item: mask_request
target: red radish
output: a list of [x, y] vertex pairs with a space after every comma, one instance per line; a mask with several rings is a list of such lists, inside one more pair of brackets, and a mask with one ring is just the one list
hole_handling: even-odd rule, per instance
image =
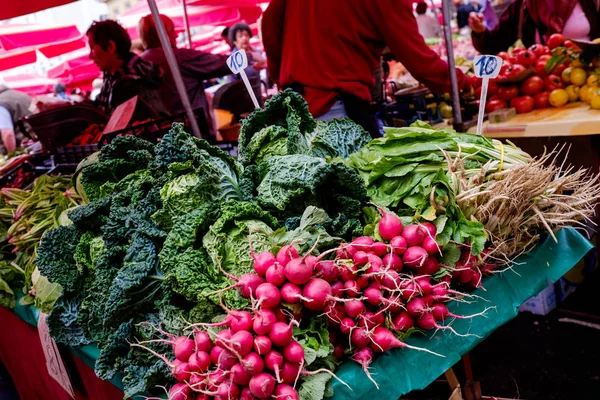
[[425, 238], [425, 234], [426, 230], [417, 225], [407, 225], [404, 229], [401, 236], [405, 239], [408, 246], [420, 246]]
[[229, 346], [229, 342], [233, 335], [233, 332], [229, 329], [224, 329], [217, 333], [216, 337], [215, 338], [215, 344], [221, 347], [226, 348]]
[[344, 308], [345, 312], [349, 317], [354, 318], [363, 313], [366, 309], [364, 303], [361, 302], [363, 301], [357, 300], [352, 300], [344, 303]]
[[269, 334], [269, 338], [274, 345], [278, 346], [283, 347], [287, 345], [291, 342], [293, 334], [291, 324], [281, 322], [277, 322], [273, 324], [273, 325]]
[[332, 261], [326, 260], [328, 261], [322, 261], [318, 264], [321, 268], [321, 277], [328, 282], [333, 282], [338, 279], [339, 273], [339, 269], [337, 265]]
[[388, 297], [390, 298], [384, 299], [385, 309], [386, 309], [391, 313], [397, 313], [403, 310], [403, 304], [402, 299], [400, 294], [395, 294]]
[[434, 303], [431, 312], [436, 321], [443, 321], [448, 317], [449, 313], [448, 309], [447, 308], [444, 304], [438, 303]]
[[333, 354], [336, 359], [340, 360], [344, 358], [345, 348], [343, 345], [335, 345], [334, 348]]
[[352, 246], [348, 245], [341, 245], [336, 251], [336, 257], [339, 259], [352, 259], [352, 257], [357, 250], [357, 249]]
[[425, 249], [421, 247], [417, 246], [413, 246], [408, 248], [403, 256], [403, 260], [405, 265], [412, 268], [421, 267], [428, 259], [429, 255]]
[[409, 329], [414, 327], [414, 321], [413, 317], [406, 312], [403, 311], [393, 317], [391, 323], [391, 327], [395, 330], [403, 332], [407, 332]]
[[294, 384], [296, 380], [300, 373], [300, 369], [301, 363], [296, 363], [288, 362], [286, 361], [281, 369], [280, 376], [283, 382], [287, 384]]
[[314, 268], [309, 266], [304, 263], [302, 258], [295, 258], [288, 263], [285, 267], [285, 276], [288, 281], [297, 285], [303, 285], [310, 280], [314, 273]]
[[280, 263], [276, 263], [267, 269], [265, 277], [267, 282], [279, 287], [285, 283], [286, 278], [285, 277], [284, 268]]
[[332, 289], [330, 284], [324, 280], [319, 278], [314, 278], [304, 286], [303, 291], [303, 296], [310, 300], [303, 303], [306, 308], [313, 311], [319, 311], [323, 310], [327, 301], [331, 298], [332, 294]]
[[361, 251], [365, 253], [366, 253], [372, 250], [372, 245], [374, 244], [374, 240], [371, 237], [367, 236], [362, 236], [357, 238], [352, 241], [352, 245], [357, 251]]
[[292, 341], [291, 343], [286, 346], [283, 350], [283, 355], [285, 359], [291, 363], [295, 363], [300, 364], [304, 359], [304, 350], [300, 344], [296, 341]]
[[287, 323], [289, 319], [289, 315], [287, 311], [284, 312], [284, 309], [281, 307], [277, 307], [271, 310], [275, 313], [277, 322], [283, 322]]
[[239, 400], [256, 400], [256, 396], [254, 396], [248, 387], [244, 387], [246, 388], [243, 388], [240, 395]]
[[264, 359], [266, 368], [274, 372], [278, 376], [283, 366], [284, 360], [283, 356], [277, 351], [272, 350], [266, 354]]
[[461, 270], [460, 271], [458, 275], [458, 281], [463, 284], [466, 284], [471, 282], [474, 276], [474, 271], [469, 268], [465, 268]]
[[344, 285], [342, 282], [338, 281], [335, 282], [331, 284], [332, 294], [333, 297], [342, 297], [344, 294]]
[[309, 267], [315, 269], [319, 260], [320, 259], [316, 256], [312, 255], [308, 255], [304, 257], [304, 263]]
[[435, 317], [430, 313], [424, 313], [424, 314], [420, 316], [417, 320], [417, 325], [422, 329], [428, 330], [438, 328], [444, 328], [437, 324]]
[[263, 355], [267, 353], [271, 350], [272, 346], [272, 342], [270, 340], [267, 336], [261, 336], [256, 336], [254, 339], [253, 349], [260, 355]]
[[193, 371], [191, 366], [186, 362], [182, 362], [182, 363], [174, 367], [173, 371], [173, 375], [175, 379], [181, 382], [188, 381]]
[[393, 348], [402, 347], [407, 347], [404, 343], [397, 339], [393, 333], [386, 328], [379, 326], [374, 329], [371, 338], [372, 343], [371, 347], [375, 353], [382, 353], [387, 351]]
[[270, 397], [274, 391], [276, 383], [274, 378], [270, 375], [266, 373], [262, 373], [251, 377], [249, 385], [250, 391], [259, 399], [266, 399]]
[[376, 326], [382, 325], [385, 321], [385, 316], [381, 313], [375, 314], [369, 311], [359, 316], [359, 321], [358, 325], [363, 328], [371, 330]]
[[372, 245], [371, 249], [375, 255], [380, 257], [383, 256], [389, 252], [388, 247], [385, 243], [381, 242], [376, 242]]
[[406, 307], [407, 311], [410, 315], [414, 317], [418, 317], [422, 315], [427, 312], [427, 307], [423, 299], [424, 298], [416, 297], [407, 303]]
[[396, 290], [400, 287], [401, 279], [399, 275], [396, 271], [392, 270], [387, 270], [380, 280], [382, 289], [391, 290], [391, 291]]
[[363, 289], [367, 287], [368, 286], [370, 282], [370, 278], [368, 276], [364, 275], [363, 275], [359, 277], [358, 277], [356, 281], [355, 281], [359, 288], [359, 289]]
[[204, 384], [205, 377], [199, 374], [192, 374], [188, 382], [190, 386], [194, 389], [198, 389], [202, 388], [207, 385]]
[[281, 298], [280, 294], [279, 289], [270, 283], [262, 283], [256, 290], [256, 297], [262, 307], [268, 309], [276, 307], [280, 304]]
[[433, 295], [425, 295], [427, 296], [423, 296], [423, 302], [427, 308], [429, 308], [435, 303], [435, 299]]
[[407, 250], [408, 246], [408, 245], [405, 238], [401, 236], [397, 236], [393, 238], [392, 238], [390, 242], [390, 245], [393, 253], [398, 255], [402, 255]]
[[379, 387], [375, 380], [371, 376], [368, 370], [368, 366], [369, 366], [373, 359], [373, 354], [372, 350], [368, 347], [364, 347], [356, 350], [354, 354], [353, 359], [360, 365], [367, 376], [374, 384], [377, 389], [379, 389]]
[[423, 274], [430, 275], [432, 275], [436, 273], [441, 267], [441, 265], [438, 260], [434, 257], [428, 257], [428, 258], [423, 264], [421, 267], [414, 267], [416, 268], [414, 269]]
[[215, 346], [211, 349], [210, 356], [212, 364], [217, 365], [218, 363], [219, 358], [221, 354], [224, 350], [222, 347], [218, 346]]
[[247, 273], [242, 275], [239, 279], [232, 275], [225, 273], [227, 277], [237, 282], [235, 284], [230, 286], [208, 294], [217, 294], [229, 290], [233, 288], [237, 288], [241, 295], [246, 298], [251, 298], [249, 297], [254, 296], [256, 288], [261, 284], [265, 283], [264, 279], [258, 275], [253, 273]]
[[368, 346], [370, 340], [369, 338], [369, 334], [366, 329], [362, 328], [363, 327], [359, 327], [354, 329], [353, 328], [352, 334], [351, 332], [350, 338], [352, 345], [353, 345], [360, 348]]
[[223, 382], [218, 386], [215, 396], [215, 400], [226, 400], [237, 399], [240, 394], [240, 390], [236, 385], [229, 382]]
[[481, 283], [482, 275], [479, 269], [477, 268], [475, 268], [473, 272], [473, 276], [470, 282], [470, 286], [473, 288], [477, 288], [481, 286]]
[[211, 339], [207, 332], [198, 330], [195, 330], [194, 335], [194, 339], [196, 347], [196, 350], [199, 351], [210, 352], [213, 346], [213, 343]]
[[358, 269], [356, 266], [352, 265], [345, 265], [341, 266], [341, 271], [340, 276], [342, 281], [345, 282], [349, 280], [356, 280], [358, 276]]
[[221, 370], [225, 370], [227, 371], [231, 369], [238, 361], [238, 357], [235, 355], [230, 351], [226, 349], [220, 353], [217, 365]]
[[254, 337], [250, 332], [246, 331], [239, 331], [232, 336], [230, 343], [230, 347], [238, 353], [242, 357], [248, 354], [252, 350], [254, 342]]
[[275, 391], [274, 396], [277, 400], [299, 400], [299, 395], [297, 391], [291, 386], [286, 384], [280, 384], [276, 387]]
[[250, 380], [250, 376], [246, 372], [242, 364], [238, 363], [231, 368], [230, 373], [231, 381], [235, 384], [241, 386], [247, 386]]
[[356, 266], [361, 267], [368, 263], [368, 256], [366, 252], [362, 251], [357, 251], [353, 256], [353, 261]]
[[341, 320], [340, 326], [340, 330], [343, 334], [348, 335], [351, 333], [352, 329], [356, 326], [356, 322], [353, 319], [346, 317]]
[[364, 290], [364, 297], [366, 297], [365, 301], [370, 304], [376, 306], [382, 304], [383, 300], [383, 295], [380, 289], [379, 289], [375, 287], [370, 287]]
[[357, 282], [352, 280], [351, 280], [344, 282], [344, 290], [346, 294], [346, 296], [352, 298], [356, 297], [360, 294], [360, 290], [359, 286]]
[[382, 259], [378, 256], [374, 254], [368, 254], [367, 257], [368, 257], [368, 261], [370, 265], [370, 270], [369, 268], [368, 273], [375, 272], [381, 268], [382, 266], [383, 268], [383, 263]]
[[436, 254], [441, 254], [441, 249], [434, 238], [427, 236], [429, 237], [425, 237], [421, 246], [426, 250], [428, 254], [432, 255], [438, 253]]
[[401, 283], [400, 287], [402, 291], [401, 293], [402, 299], [406, 300], [407, 301], [415, 297], [418, 293], [418, 289], [413, 281], [407, 280]]
[[383, 258], [383, 265], [387, 268], [391, 268], [397, 271], [402, 271], [403, 266], [403, 262], [402, 261], [398, 255], [391, 253], [387, 253]]
[[276, 258], [271, 252], [267, 251], [263, 251], [256, 256], [253, 256], [254, 260], [253, 266], [255, 271], [259, 276], [264, 277], [268, 268], [276, 262]]
[[191, 398], [191, 390], [189, 386], [184, 383], [175, 383], [169, 391], [168, 396], [169, 400], [186, 400]]
[[430, 237], [434, 239], [435, 239], [437, 233], [437, 229], [435, 225], [433, 223], [429, 222], [424, 222], [419, 224], [421, 228], [425, 228], [426, 232], [424, 232], [426, 237]]
[[449, 296], [449, 293], [446, 287], [442, 284], [437, 284], [432, 287], [432, 291], [431, 293], [435, 300], [437, 301], [441, 301], [448, 300]]
[[417, 287], [422, 295], [428, 295], [432, 293], [433, 287], [431, 283], [430, 278], [425, 276], [423, 276], [415, 278], [415, 283]]
[[181, 361], [187, 362], [189, 358], [195, 351], [195, 344], [194, 340], [184, 336], [176, 338], [172, 347], [176, 358]]
[[390, 240], [394, 237], [400, 235], [403, 231], [403, 226], [401, 220], [394, 214], [383, 211], [382, 216], [378, 224], [378, 229], [379, 233], [384, 240]]
[[328, 319], [337, 324], [344, 318], [345, 318], [345, 314], [344, 305], [339, 303], [330, 302], [325, 305], [324, 312], [327, 315]]
[[190, 356], [188, 363], [193, 372], [206, 372], [210, 368], [211, 364], [211, 360], [209, 354], [203, 351], [198, 351]]
[[297, 259], [299, 256], [297, 250], [291, 245], [286, 245], [281, 247], [281, 248], [277, 254], [276, 259], [282, 266], [286, 267], [289, 262], [293, 259]]
[[272, 326], [277, 320], [275, 314], [269, 310], [263, 309], [255, 312], [255, 315], [253, 323], [253, 328], [254, 332], [258, 335], [267, 335], [270, 331]]
[[246, 373], [251, 376], [254, 376], [260, 373], [264, 370], [264, 362], [262, 357], [258, 353], [251, 352], [243, 358], [242, 365]]
[[286, 283], [281, 289], [281, 296], [284, 302], [291, 304], [295, 304], [299, 303], [302, 298], [302, 291], [299, 286], [292, 283]]
[[231, 331], [234, 333], [241, 331], [248, 331], [252, 329], [252, 314], [246, 311], [233, 310], [228, 313], [226, 320], [228, 320]]

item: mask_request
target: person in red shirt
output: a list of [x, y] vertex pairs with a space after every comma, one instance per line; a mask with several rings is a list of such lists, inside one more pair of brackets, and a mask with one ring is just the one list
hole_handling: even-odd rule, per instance
[[[329, 119], [346, 115], [364, 127], [374, 136], [380, 136], [371, 106], [371, 89], [374, 83], [374, 72], [379, 64], [382, 51], [387, 46], [396, 59], [418, 80], [436, 93], [450, 92], [450, 78], [448, 65], [427, 45], [418, 30], [411, 0], [272, 0], [263, 15], [261, 28], [264, 47], [267, 55], [268, 69], [272, 79], [281, 87], [292, 87], [303, 95], [309, 104], [309, 110], [316, 118]], [[468, 86], [468, 81], [463, 72], [456, 70], [460, 88]]]

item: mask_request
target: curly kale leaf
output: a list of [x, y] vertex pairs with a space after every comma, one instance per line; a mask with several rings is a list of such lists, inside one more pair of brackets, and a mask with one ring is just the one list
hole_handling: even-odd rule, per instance
[[78, 269], [73, 256], [80, 240], [81, 234], [74, 226], [70, 225], [50, 230], [46, 232], [43, 236], [37, 251], [36, 263], [41, 274], [47, 277], [51, 282], [60, 284], [66, 292], [72, 292], [78, 289], [82, 283], [80, 279], [81, 275]]
[[273, 125], [262, 129], [253, 136], [244, 150], [243, 160], [245, 165], [258, 164], [272, 156], [278, 156], [288, 155], [287, 142], [287, 129], [280, 126]]
[[95, 372], [98, 377], [105, 380], [109, 380], [113, 378], [120, 368], [122, 360], [126, 358], [130, 351], [130, 343], [132, 343], [134, 339], [135, 327], [132, 320], [122, 323], [116, 331], [110, 335], [105, 347], [101, 351], [95, 365]]
[[68, 211], [68, 217], [73, 223], [77, 227], [83, 230], [95, 231], [99, 232], [101, 227], [107, 222], [111, 202], [111, 198], [109, 197], [96, 201], [92, 202], [86, 205], [77, 207]]
[[70, 346], [77, 346], [89, 344], [92, 341], [85, 335], [81, 325], [79, 323], [78, 313], [81, 302], [81, 296], [67, 297], [64, 294], [55, 304], [53, 309], [48, 316], [47, 321], [50, 335], [55, 339], [57, 343], [61, 343]]
[[125, 136], [118, 136], [113, 139], [111, 143], [102, 147], [99, 158], [101, 163], [102, 162], [115, 159], [127, 159], [130, 155], [132, 151], [144, 151], [153, 155], [155, 145], [145, 140], [132, 135], [127, 135]]
[[334, 158], [339, 157], [346, 158], [351, 154], [355, 153], [371, 141], [371, 136], [359, 125], [348, 118], [342, 119], [335, 119], [331, 121], [317, 121], [317, 128], [311, 133], [306, 135], [310, 149], [310, 154], [316, 157], [327, 158]]

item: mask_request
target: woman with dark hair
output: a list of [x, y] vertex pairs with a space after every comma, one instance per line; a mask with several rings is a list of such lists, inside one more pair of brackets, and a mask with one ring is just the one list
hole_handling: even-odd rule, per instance
[[[249, 60], [248, 66], [245, 71], [248, 78], [256, 77], [260, 77], [260, 70], [265, 69], [266, 67], [266, 61], [260, 59], [260, 57], [250, 44], [250, 40], [252, 37], [252, 32], [248, 24], [244, 22], [240, 22], [229, 28], [229, 40], [233, 46], [232, 50], [243, 50], [252, 53], [254, 56], [254, 61]], [[241, 79], [239, 74], [229, 76], [229, 81], [233, 81]]]
[[112, 19], [99, 22], [94, 22], [86, 33], [90, 49], [90, 57], [103, 73], [103, 80], [101, 89], [95, 100], [96, 104], [108, 114], [112, 113], [117, 106], [137, 95], [141, 100], [157, 114], [166, 114], [165, 109], [157, 91], [161, 86], [161, 74], [158, 67], [149, 62], [145, 61], [130, 51], [131, 47], [131, 40], [126, 30], [118, 23]]

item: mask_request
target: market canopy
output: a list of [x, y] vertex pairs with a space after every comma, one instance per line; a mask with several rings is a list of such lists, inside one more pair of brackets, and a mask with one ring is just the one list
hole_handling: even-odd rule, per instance
[[4, 0], [2, 5], [0, 8], [0, 20], [10, 19], [15, 17], [32, 13], [46, 9], [74, 2], [76, 0], [26, 0], [22, 1], [12, 0]]
[[12, 89], [24, 92], [33, 97], [39, 95], [53, 92], [55, 84], [58, 83], [58, 80], [45, 77], [34, 74], [19, 74], [15, 75], [7, 75], [2, 77], [8, 87]]
[[89, 49], [85, 48], [72, 53], [72, 54], [63, 62], [48, 70], [47, 74], [48, 78], [57, 79], [68, 87], [80, 87], [83, 89], [91, 86], [92, 81], [102, 76], [101, 72], [97, 66], [89, 58]]

